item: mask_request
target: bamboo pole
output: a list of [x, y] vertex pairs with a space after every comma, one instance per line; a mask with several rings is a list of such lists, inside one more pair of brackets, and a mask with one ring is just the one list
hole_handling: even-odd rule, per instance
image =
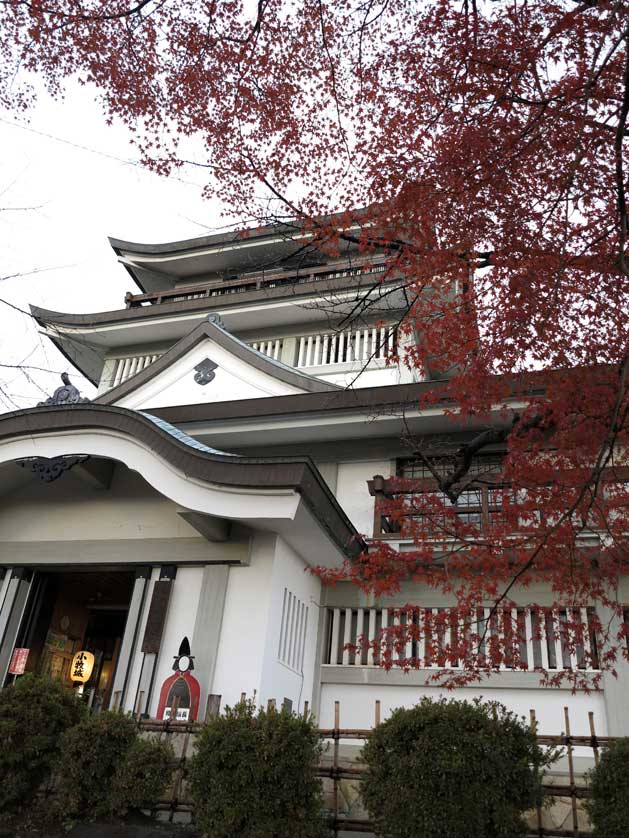
[[333, 782], [333, 814], [335, 835], [338, 835], [338, 772], [339, 766], [340, 712], [340, 703], [338, 700], [334, 702], [334, 735], [333, 758], [333, 769], [334, 773]]
[[[536, 807], [536, 815], [538, 834], [540, 837], [544, 835], [542, 813], [542, 809], [539, 801]], [[530, 712], [530, 726], [534, 736], [537, 738], [537, 723], [535, 710], [531, 707]]]
[[569, 709], [566, 705], [564, 709], [566, 731], [567, 743], [567, 752], [569, 772], [569, 777], [571, 789], [571, 802], [572, 810], [573, 832], [575, 838], [579, 838], [578, 816], [574, 769], [573, 754], [573, 748], [570, 735], [570, 728]]
[[594, 718], [594, 713], [589, 710], [588, 715], [589, 725], [592, 739], [591, 740], [591, 749], [592, 747], [595, 763], [595, 765], [598, 766], [599, 760], [599, 755], [598, 740], [596, 736]]

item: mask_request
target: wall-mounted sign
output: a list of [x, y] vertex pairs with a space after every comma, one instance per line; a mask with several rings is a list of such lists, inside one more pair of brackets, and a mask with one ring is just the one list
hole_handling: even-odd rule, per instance
[[161, 688], [157, 715], [157, 719], [172, 719], [176, 721], [195, 721], [197, 717], [200, 698], [200, 685], [191, 672], [194, 667], [194, 658], [191, 654], [188, 638], [184, 637], [177, 654], [174, 659], [173, 669], [175, 674], [166, 679]]
[[29, 653], [29, 648], [14, 648], [9, 666], [8, 673], [14, 675], [20, 675], [24, 674]]

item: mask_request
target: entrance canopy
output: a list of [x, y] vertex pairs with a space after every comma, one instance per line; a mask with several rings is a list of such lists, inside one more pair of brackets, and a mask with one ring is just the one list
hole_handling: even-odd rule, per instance
[[[107, 464], [120, 463], [140, 475], [154, 490], [174, 503], [178, 515], [210, 542], [228, 542], [233, 528], [278, 532], [308, 564], [334, 567], [363, 550], [363, 543], [311, 460], [303, 457], [259, 458], [242, 457], [214, 450], [150, 414], [105, 405], [81, 404], [68, 407], [42, 407], [6, 414], [0, 418], [0, 492], [6, 492], [25, 479], [50, 481], [50, 498], [54, 498], [56, 478], [63, 479], [64, 471], [75, 470], [107, 491]], [[0, 518], [0, 564], [17, 563], [10, 560], [11, 549], [6, 540]], [[72, 527], [72, 509], [68, 509], [68, 528]], [[116, 520], [110, 522], [115, 539]], [[141, 509], [138, 513], [138, 526], [142, 526]]]

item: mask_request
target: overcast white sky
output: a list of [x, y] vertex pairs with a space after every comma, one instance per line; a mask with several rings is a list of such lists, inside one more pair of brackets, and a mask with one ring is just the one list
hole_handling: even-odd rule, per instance
[[[218, 203], [201, 199], [202, 173], [188, 170], [178, 178], [162, 178], [133, 163], [138, 158], [124, 127], [108, 127], [90, 89], [70, 86], [65, 102], [55, 102], [44, 96], [27, 120], [16, 121], [14, 114], [0, 110], [0, 275], [23, 274], [0, 281], [0, 299], [27, 311], [29, 302], [58, 311], [83, 312], [123, 308], [125, 291], [137, 289], [109, 246], [107, 236], [142, 242], [163, 242], [201, 235], [225, 224]], [[38, 330], [35, 321], [0, 302], [0, 364], [24, 364], [23, 370], [0, 367], [0, 412], [33, 405], [54, 391], [64, 370], [73, 374], [68, 362]], [[90, 384], [75, 373], [73, 381], [89, 398], [94, 391]], [[27, 366], [43, 368], [52, 372], [29, 370]]]

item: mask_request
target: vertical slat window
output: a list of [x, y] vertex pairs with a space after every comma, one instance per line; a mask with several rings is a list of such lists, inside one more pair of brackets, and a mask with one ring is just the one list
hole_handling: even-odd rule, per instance
[[[284, 589], [277, 657], [281, 663], [298, 672], [302, 671], [304, 661], [308, 620], [308, 606], [285, 587]], [[331, 650], [327, 653], [331, 655]]]

